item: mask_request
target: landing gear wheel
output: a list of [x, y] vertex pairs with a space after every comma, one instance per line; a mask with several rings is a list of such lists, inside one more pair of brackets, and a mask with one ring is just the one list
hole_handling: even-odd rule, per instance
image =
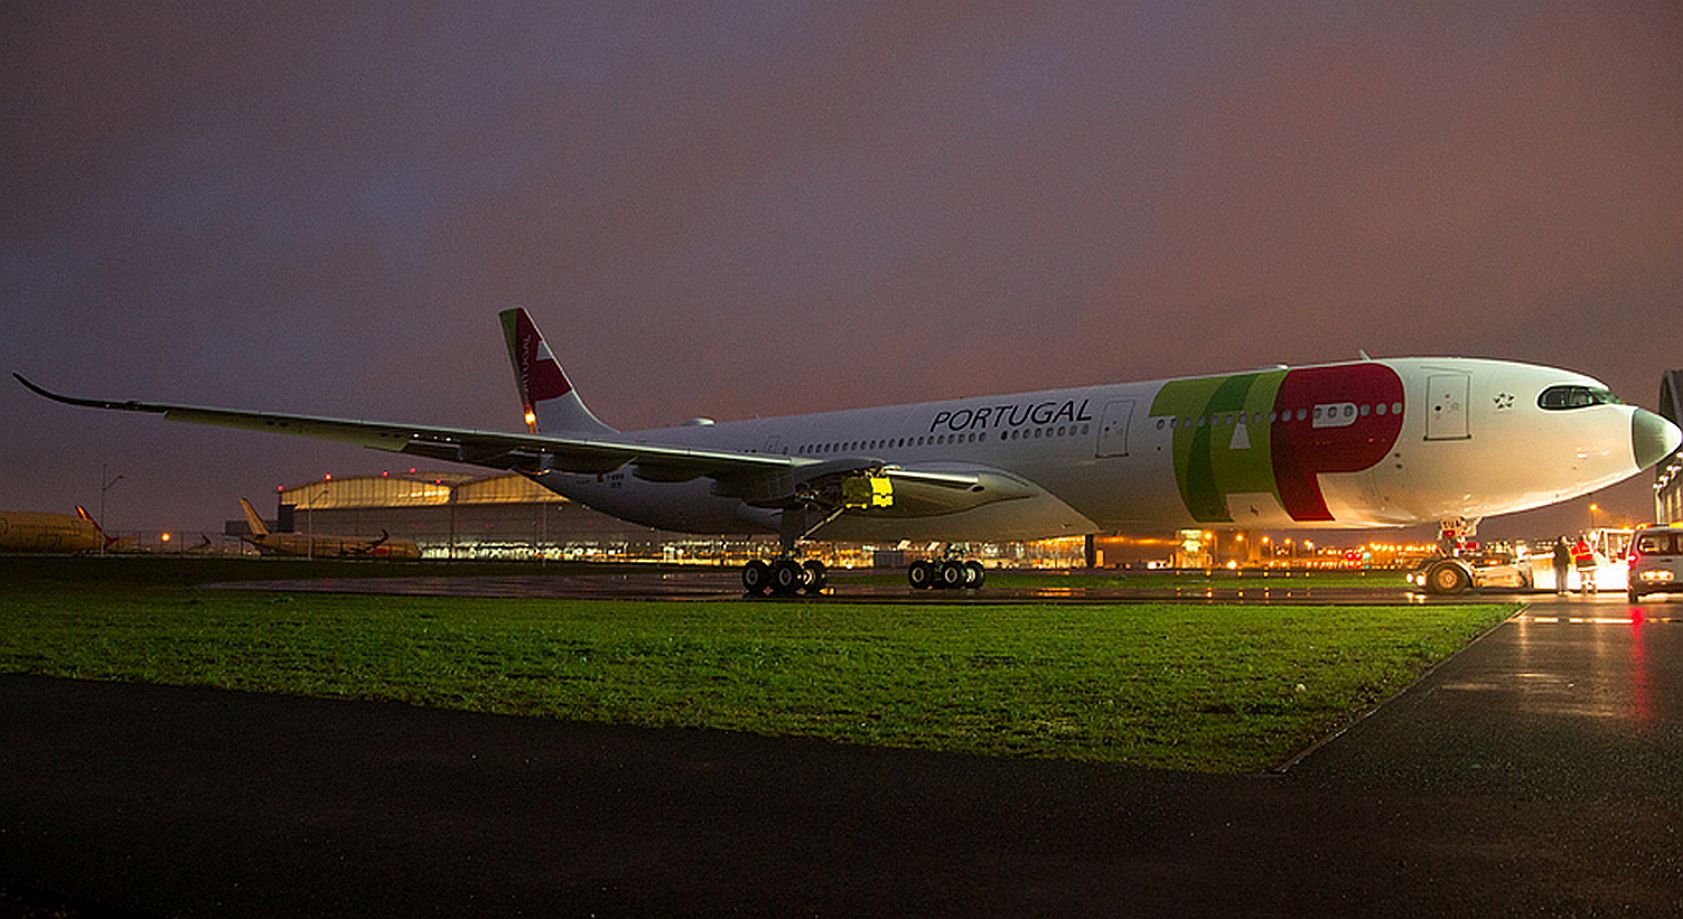
[[825, 587], [827, 582], [827, 570], [825, 564], [813, 558], [803, 563], [802, 567], [805, 574], [803, 589], [810, 594], [816, 594]]
[[934, 564], [924, 560], [913, 561], [908, 570], [908, 582], [912, 588], [920, 590], [934, 588]]
[[784, 595], [795, 593], [805, 585], [807, 578], [806, 572], [799, 562], [788, 558], [782, 558], [775, 561], [770, 567], [770, 587], [773, 594]]
[[955, 589], [967, 586], [967, 582], [970, 575], [964, 563], [955, 559], [949, 559], [940, 563], [935, 578], [937, 586], [946, 589]]
[[1446, 595], [1463, 593], [1470, 585], [1470, 580], [1464, 570], [1457, 565], [1449, 562], [1441, 562], [1428, 569], [1426, 576], [1427, 592]]
[[980, 562], [975, 560], [969, 560], [964, 563], [968, 576], [964, 586], [973, 589], [978, 589], [984, 586], [986, 579], [986, 570]]
[[756, 559], [749, 562], [744, 566], [742, 573], [742, 582], [745, 591], [750, 594], [760, 595], [766, 593], [770, 586], [770, 567], [765, 562]]

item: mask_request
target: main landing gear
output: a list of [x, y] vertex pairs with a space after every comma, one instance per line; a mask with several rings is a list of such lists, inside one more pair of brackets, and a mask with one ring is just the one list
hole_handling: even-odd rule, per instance
[[745, 592], [752, 595], [790, 595], [803, 591], [809, 594], [817, 594], [827, 583], [827, 569], [823, 563], [815, 559], [809, 559], [803, 563], [791, 557], [781, 557], [770, 563], [755, 559], [747, 563], [742, 572], [742, 581]]
[[979, 561], [948, 558], [939, 560], [922, 560], [912, 563], [908, 570], [908, 582], [913, 589], [941, 589], [982, 588], [986, 579], [986, 570]]

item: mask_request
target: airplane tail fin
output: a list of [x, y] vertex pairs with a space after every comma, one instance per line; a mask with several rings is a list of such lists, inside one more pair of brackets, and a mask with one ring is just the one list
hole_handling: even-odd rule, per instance
[[250, 529], [253, 536], [269, 536], [269, 531], [258, 513], [249, 501], [242, 497], [240, 503]]
[[550, 433], [601, 434], [613, 433], [614, 429], [603, 423], [585, 406], [525, 309], [517, 307], [500, 312], [500, 316], [518, 388], [527, 429], [534, 434], [541, 430]]
[[107, 549], [116, 543], [116, 538], [107, 535], [100, 524], [83, 505], [77, 504], [75, 508], [78, 518], [93, 525], [94, 529], [104, 541]]

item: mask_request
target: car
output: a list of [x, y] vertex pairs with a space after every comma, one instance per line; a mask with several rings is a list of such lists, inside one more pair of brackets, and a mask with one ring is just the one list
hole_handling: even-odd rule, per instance
[[1683, 592], [1683, 526], [1656, 526], [1639, 529], [1631, 543], [1627, 592], [1630, 602], [1638, 602], [1646, 593]]

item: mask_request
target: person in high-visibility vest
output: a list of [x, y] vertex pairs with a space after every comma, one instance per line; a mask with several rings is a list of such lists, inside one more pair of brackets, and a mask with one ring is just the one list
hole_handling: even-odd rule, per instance
[[1593, 550], [1585, 538], [1581, 537], [1572, 548], [1572, 554], [1575, 566], [1579, 572], [1581, 591], [1587, 595], [1595, 590], [1595, 574], [1597, 566]]

